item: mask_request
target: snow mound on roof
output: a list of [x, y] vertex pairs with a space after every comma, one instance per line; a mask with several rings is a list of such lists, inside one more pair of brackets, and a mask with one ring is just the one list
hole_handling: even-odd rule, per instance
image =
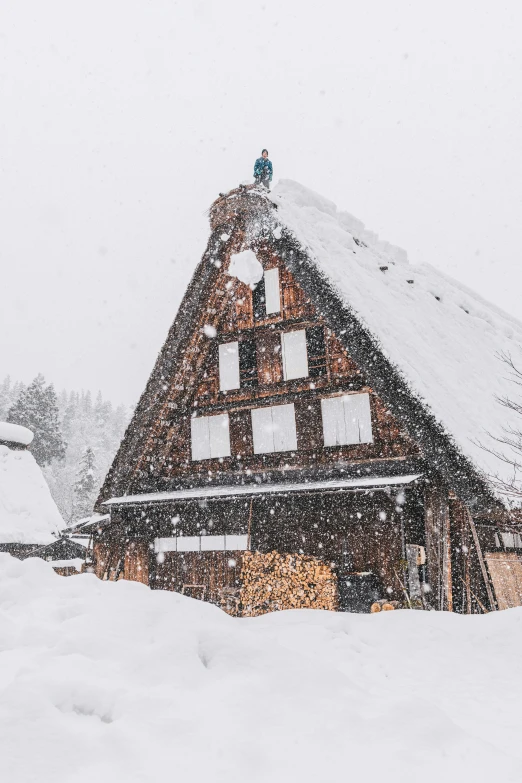
[[501, 353], [510, 353], [517, 364], [522, 367], [522, 323], [431, 266], [408, 264], [405, 252], [379, 239], [348, 213], [338, 211], [333, 203], [293, 181], [281, 180], [271, 196], [278, 206], [277, 220], [286, 225], [378, 341], [385, 355], [400, 369], [413, 390], [423, 399], [466, 455], [485, 473], [511, 478], [510, 468], [481, 447], [478, 442], [495, 447], [489, 433], [500, 437], [505, 427], [517, 427], [517, 418], [498, 403], [497, 397], [517, 397], [517, 391], [499, 357]]
[[424, 783], [513, 781], [520, 780], [519, 708], [522, 701], [522, 671], [519, 661], [522, 638], [522, 609], [465, 617], [447, 613], [402, 611], [370, 615], [352, 615], [308, 610], [288, 611], [253, 619], [232, 619], [215, 607], [175, 593], [152, 591], [137, 582], [103, 582], [88, 574], [66, 579], [55, 574], [49, 564], [33, 558], [22, 562], [0, 554], [1, 673], [0, 682], [0, 753], [4, 781], [85, 782], [101, 778], [116, 783], [138, 783], [164, 780], [175, 767], [174, 779], [203, 783], [316, 783], [322, 781], [400, 782], [422, 778]]
[[28, 445], [33, 441], [34, 435], [29, 429], [23, 426], [6, 422], [0, 422], [0, 441], [2, 441], [24, 445]]
[[252, 250], [248, 249], [231, 255], [228, 271], [228, 275], [236, 277], [242, 282], [248, 285], [254, 286], [260, 281], [263, 276], [263, 267]]
[[15, 543], [44, 545], [53, 541], [64, 523], [51, 495], [43, 474], [30, 452], [10, 449], [4, 445], [0, 445], [0, 543]]

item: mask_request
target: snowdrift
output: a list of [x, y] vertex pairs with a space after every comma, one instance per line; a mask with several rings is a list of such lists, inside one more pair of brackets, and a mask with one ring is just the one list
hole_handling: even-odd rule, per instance
[[64, 527], [64, 523], [53, 499], [42, 472], [31, 453], [24, 450], [12, 450], [5, 445], [0, 445], [0, 544], [16, 543], [33, 545], [45, 545], [54, 541], [60, 530]]
[[85, 783], [100, 779], [124, 783], [166, 780], [221, 783], [304, 783], [322, 781], [467, 781], [520, 781], [522, 754], [520, 739], [522, 610], [511, 610], [482, 617], [402, 611], [372, 616], [346, 615], [315, 611], [292, 611], [249, 620], [230, 618], [215, 607], [173, 593], [154, 591], [134, 582], [103, 583], [90, 574], [62, 579], [45, 562], [33, 559], [21, 562], [0, 554], [0, 777], [11, 783]]

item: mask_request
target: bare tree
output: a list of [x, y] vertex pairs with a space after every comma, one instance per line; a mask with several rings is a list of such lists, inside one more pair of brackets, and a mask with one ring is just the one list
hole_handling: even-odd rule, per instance
[[510, 353], [506, 352], [500, 352], [498, 357], [508, 370], [508, 378], [513, 384], [520, 397], [518, 401], [507, 396], [497, 398], [498, 403], [510, 411], [514, 412], [519, 418], [519, 426], [504, 427], [501, 435], [496, 435], [488, 432], [489, 436], [497, 443], [499, 447], [490, 447], [480, 444], [484, 449], [495, 456], [511, 468], [511, 477], [501, 477], [498, 473], [490, 476], [490, 480], [500, 493], [513, 499], [522, 499], [522, 368], [516, 365]]

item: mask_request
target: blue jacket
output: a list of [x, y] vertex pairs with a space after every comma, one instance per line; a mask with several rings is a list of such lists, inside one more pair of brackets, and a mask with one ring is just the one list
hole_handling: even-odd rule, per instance
[[272, 181], [273, 169], [271, 161], [267, 158], [260, 157], [255, 161], [254, 170], [254, 177], [258, 178], [265, 177], [268, 172], [268, 177], [269, 181]]

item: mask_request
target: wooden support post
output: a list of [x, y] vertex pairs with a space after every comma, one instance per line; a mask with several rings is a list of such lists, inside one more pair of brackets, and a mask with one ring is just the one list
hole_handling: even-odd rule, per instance
[[428, 579], [432, 592], [428, 595], [428, 601], [433, 608], [440, 610], [453, 611], [451, 572], [450, 524], [448, 491], [443, 485], [428, 487], [425, 492], [425, 521]]
[[441, 497], [441, 513], [442, 555], [442, 608], [447, 611], [452, 612], [453, 608], [452, 574], [451, 561], [450, 519], [448, 497], [446, 493], [445, 498]]
[[453, 598], [453, 611], [463, 614], [472, 614], [472, 596], [470, 576], [470, 569], [471, 531], [468, 522], [467, 507], [454, 495], [450, 500], [450, 531]]
[[467, 515], [478, 557], [480, 567], [484, 581], [490, 605], [492, 611], [496, 611], [496, 604], [491, 587], [484, 559], [475, 524], [468, 509], [467, 511]]
[[250, 503], [248, 523], [247, 547], [247, 550], [250, 551], [251, 549], [251, 528], [253, 508], [253, 498], [252, 496]]

